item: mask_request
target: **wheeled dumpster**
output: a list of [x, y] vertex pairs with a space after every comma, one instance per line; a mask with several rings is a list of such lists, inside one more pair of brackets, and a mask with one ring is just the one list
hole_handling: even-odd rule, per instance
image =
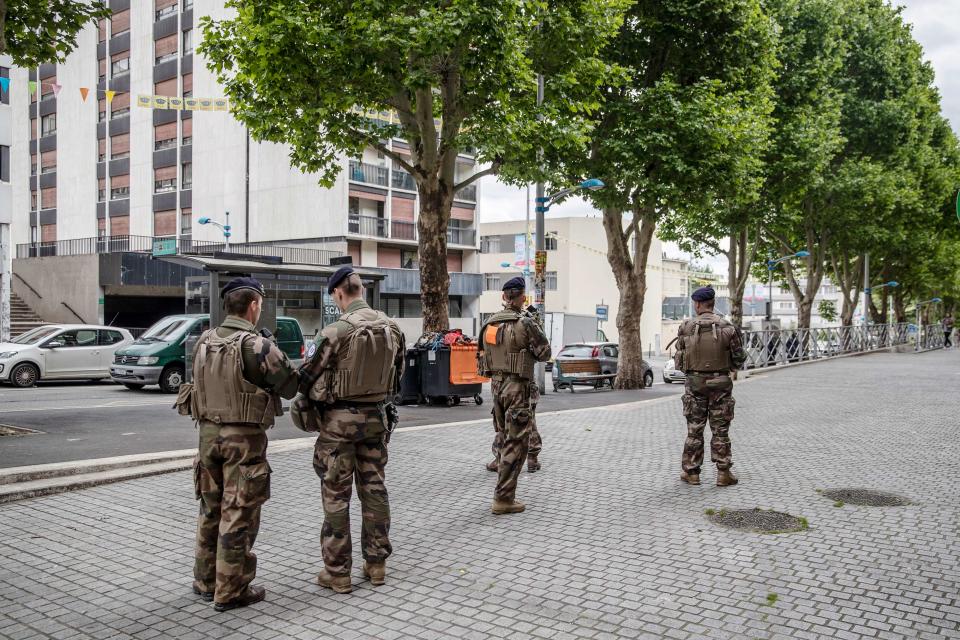
[[420, 353], [420, 370], [421, 392], [428, 403], [443, 404], [452, 406], [460, 403], [462, 397], [472, 396], [477, 406], [483, 403], [481, 394], [482, 384], [488, 380], [478, 375], [476, 369], [476, 358], [477, 348], [475, 344], [454, 345], [433, 350], [425, 350]]
[[394, 398], [394, 403], [398, 405], [419, 403], [423, 401], [423, 397], [421, 391], [421, 371], [420, 362], [421, 350], [416, 348], [409, 348], [406, 353], [406, 360], [404, 370], [400, 383], [400, 391]]

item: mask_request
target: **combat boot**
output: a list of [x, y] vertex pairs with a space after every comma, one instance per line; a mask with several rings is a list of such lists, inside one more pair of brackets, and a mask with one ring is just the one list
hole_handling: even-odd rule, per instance
[[697, 473], [683, 471], [681, 474], [680, 479], [684, 482], [690, 485], [701, 485], [699, 474]]
[[385, 582], [385, 562], [373, 563], [365, 561], [363, 568], [363, 573], [366, 578], [368, 578], [373, 586], [382, 586]]
[[494, 500], [491, 510], [493, 514], [497, 515], [523, 512], [525, 509], [525, 504], [522, 502], [514, 500], [509, 502]]
[[334, 592], [342, 594], [351, 593], [352, 587], [350, 576], [332, 576], [325, 568], [317, 575], [317, 582], [320, 586], [332, 589]]
[[265, 588], [259, 586], [249, 585], [243, 595], [230, 601], [223, 603], [214, 603], [215, 611], [222, 612], [237, 608], [244, 607], [263, 601], [265, 598]]
[[536, 455], [531, 455], [533, 456], [528, 456], [527, 463], [527, 469], [528, 473], [533, 473], [541, 469], [541, 464], [540, 464]]
[[728, 468], [723, 470], [718, 470], [717, 480], [716, 484], [721, 487], [726, 486], [730, 486], [738, 484], [738, 479]]
[[196, 582], [194, 582], [192, 587], [193, 593], [200, 596], [204, 601], [209, 602], [213, 601], [214, 597], [214, 591], [203, 591], [198, 587]]
[[494, 460], [488, 463], [487, 462], [486, 469], [489, 471], [494, 472], [498, 472], [499, 468], [499, 464], [497, 460]]

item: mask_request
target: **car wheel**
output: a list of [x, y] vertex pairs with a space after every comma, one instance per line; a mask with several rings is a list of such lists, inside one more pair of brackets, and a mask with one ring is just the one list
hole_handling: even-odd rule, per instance
[[644, 387], [652, 387], [654, 379], [652, 372], [648, 371], [644, 376]]
[[160, 377], [159, 385], [162, 391], [166, 393], [174, 393], [178, 392], [180, 386], [183, 382], [184, 374], [184, 368], [180, 365], [171, 365], [164, 369]]
[[143, 389], [145, 385], [144, 384], [132, 383], [123, 383], [123, 387], [124, 386], [128, 389], [136, 391], [141, 390]]
[[674, 381], [666, 377], [663, 378], [664, 383], [670, 384], [674, 383], [672, 382]]
[[17, 365], [12, 369], [10, 377], [11, 383], [20, 388], [27, 388], [35, 385], [40, 376], [39, 370], [35, 365], [28, 363], [22, 363]]

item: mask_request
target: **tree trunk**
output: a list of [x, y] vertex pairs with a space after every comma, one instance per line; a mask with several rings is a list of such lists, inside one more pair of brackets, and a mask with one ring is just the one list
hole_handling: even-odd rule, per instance
[[447, 266], [447, 229], [452, 203], [452, 189], [446, 189], [439, 185], [431, 189], [429, 185], [420, 185], [419, 189], [420, 199], [420, 209], [418, 221], [419, 243], [419, 267], [421, 282], [421, 294], [423, 325], [423, 332], [435, 332], [449, 329], [449, 274]]
[[896, 322], [901, 323], [907, 322], [907, 318], [906, 307], [903, 295], [899, 291], [894, 294], [894, 307]]
[[730, 246], [726, 254], [728, 259], [728, 287], [730, 294], [730, 321], [737, 326], [742, 328], [743, 314], [743, 296], [753, 260], [755, 256], [756, 244], [751, 248], [749, 228], [745, 228], [730, 234]]
[[[643, 355], [643, 342], [641, 332], [641, 324], [646, 288], [646, 265], [656, 226], [656, 215], [651, 209], [633, 211], [633, 222], [625, 232], [622, 223], [622, 213], [618, 210], [604, 210], [603, 218], [608, 244], [608, 258], [619, 292], [619, 307], [616, 320], [619, 336], [618, 371], [614, 386], [619, 389], [638, 389], [644, 386], [642, 365]], [[635, 255], [630, 257], [630, 237], [634, 237]]]
[[839, 288], [843, 298], [840, 316], [842, 326], [853, 326], [853, 317], [859, 302], [860, 292], [863, 286], [863, 255], [857, 256], [851, 265], [847, 252], [843, 251], [838, 258], [835, 252], [831, 252], [830, 259], [835, 284]]

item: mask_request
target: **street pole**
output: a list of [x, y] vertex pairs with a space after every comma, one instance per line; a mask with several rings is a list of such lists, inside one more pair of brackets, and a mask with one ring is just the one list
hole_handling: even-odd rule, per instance
[[[533, 288], [529, 269], [530, 258], [531, 212], [530, 209], [530, 186], [528, 182], [526, 186], [526, 213], [525, 234], [524, 249], [525, 247], [524, 262], [524, 273], [525, 289], [530, 292]], [[540, 319], [543, 319], [542, 314]]]
[[870, 295], [869, 291], [870, 287], [870, 270], [869, 255], [867, 252], [864, 256], [864, 311], [863, 309], [864, 317], [864, 326], [869, 324], [870, 310], [869, 312]]
[[230, 243], [231, 229], [229, 221], [230, 212], [226, 210], [225, 215], [225, 223], [223, 231], [224, 231], [225, 243], [224, 252], [229, 253]]
[[768, 265], [768, 296], [766, 313], [768, 325], [772, 322], [773, 306], [772, 288], [773, 282], [773, 272], [772, 265]]
[[12, 268], [12, 253], [10, 223], [4, 222], [0, 224], [0, 343], [10, 342], [11, 336], [11, 314], [10, 307]]
[[[539, 180], [536, 185], [536, 248], [537, 252], [545, 250], [545, 216], [546, 204], [544, 200], [545, 194], [545, 184]], [[536, 284], [535, 301], [541, 321], [545, 321], [545, 279], [536, 278]], [[538, 119], [542, 118], [540, 110], [544, 97], [544, 78], [543, 74], [537, 74], [537, 95], [536, 99]], [[545, 376], [545, 367], [543, 363], [538, 363], [536, 369], [537, 382], [541, 394], [546, 393]], [[542, 148], [538, 152], [538, 166], [542, 161]]]

